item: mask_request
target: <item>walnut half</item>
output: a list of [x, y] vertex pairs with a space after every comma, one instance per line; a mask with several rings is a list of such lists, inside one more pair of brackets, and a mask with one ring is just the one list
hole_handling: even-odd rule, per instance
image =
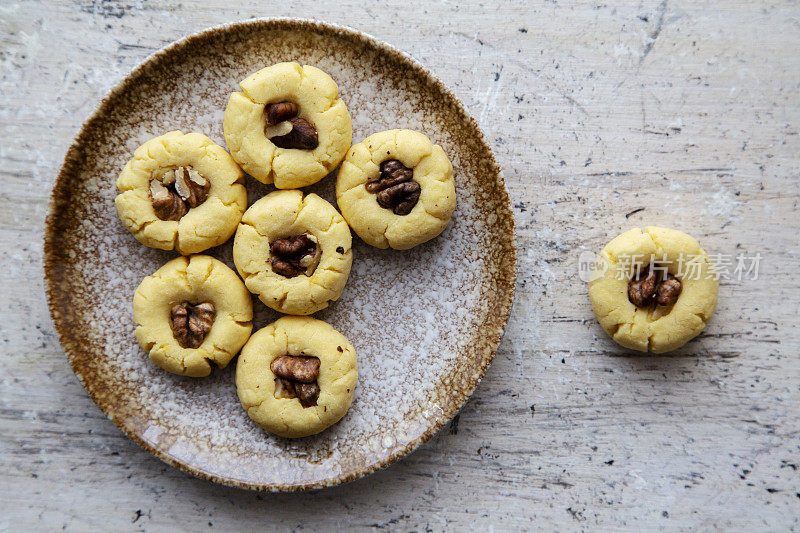
[[646, 270], [638, 272], [636, 276], [628, 282], [628, 295], [629, 301], [638, 307], [643, 308], [656, 304], [663, 306], [670, 306], [676, 303], [682, 290], [682, 285], [681, 281], [671, 274], [665, 273], [660, 280], [655, 268], [651, 265]]
[[274, 272], [288, 278], [294, 277], [302, 273], [310, 276], [318, 264], [321, 253], [320, 247], [316, 244], [316, 238], [307, 234], [304, 234], [292, 237], [279, 239], [270, 244], [271, 257], [270, 262]]
[[320, 393], [320, 389], [317, 383], [320, 369], [320, 359], [312, 356], [296, 356], [284, 355], [272, 360], [270, 368], [276, 376], [275, 380], [276, 384], [274, 396], [278, 398], [297, 398], [304, 408], [316, 405]]
[[273, 144], [281, 148], [313, 150], [319, 145], [318, 134], [317, 130], [313, 124], [306, 120], [297, 116], [300, 111], [299, 105], [287, 101], [265, 105], [266, 125], [265, 134]]
[[195, 305], [186, 302], [172, 306], [170, 316], [170, 325], [174, 336], [182, 348], [198, 348], [203, 342], [208, 333], [211, 329], [215, 318], [215, 306], [210, 302], [206, 302]]
[[181, 167], [174, 169], [168, 169], [160, 177], [151, 179], [149, 185], [149, 193], [155, 214], [159, 219], [175, 221], [180, 220], [189, 210], [201, 204], [207, 199], [211, 183], [191, 167]]
[[380, 174], [378, 178], [366, 183], [365, 187], [368, 192], [377, 194], [377, 201], [380, 206], [386, 209], [391, 209], [397, 215], [408, 215], [418, 201], [421, 191], [420, 185], [413, 180], [413, 170], [405, 166], [399, 160], [391, 159], [381, 162], [380, 167]]

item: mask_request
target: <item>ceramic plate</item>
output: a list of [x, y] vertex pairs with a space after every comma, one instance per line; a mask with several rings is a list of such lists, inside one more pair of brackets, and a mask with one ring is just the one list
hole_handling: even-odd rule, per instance
[[[451, 92], [415, 61], [378, 40], [352, 30], [316, 22], [292, 20], [258, 20], [216, 27], [184, 39], [154, 54], [111, 91], [84, 125], [68, 152], [53, 191], [45, 238], [45, 268], [51, 314], [72, 367], [95, 402], [130, 437], [159, 458], [190, 473], [224, 484], [264, 490], [301, 490], [347, 482], [390, 464], [427, 440], [459, 410], [486, 371], [502, 335], [512, 301], [516, 267], [513, 220], [503, 179], [481, 132]], [[177, 254], [148, 248], [138, 243], [119, 223], [114, 204], [116, 177], [138, 144], [174, 129], [203, 132], [223, 146], [222, 119], [227, 99], [246, 75], [272, 63], [290, 60], [320, 67], [335, 79], [352, 117], [354, 143], [381, 129], [408, 128], [424, 132], [450, 156], [455, 170], [458, 206], [449, 225], [440, 237], [408, 251], [377, 250], [354, 238], [354, 260], [350, 279], [339, 301], [314, 316], [330, 323], [351, 341], [358, 354], [359, 380], [352, 408], [340, 422], [317, 436], [295, 440], [278, 438], [258, 428], [240, 407], [234, 384], [235, 362], [202, 380], [169, 375], [151, 362], [133, 337], [132, 296], [139, 282]], [[279, 317], [254, 298], [254, 331]], [[333, 175], [306, 189], [335, 203]], [[247, 177], [249, 204], [273, 190]], [[230, 242], [207, 252], [233, 267]]]

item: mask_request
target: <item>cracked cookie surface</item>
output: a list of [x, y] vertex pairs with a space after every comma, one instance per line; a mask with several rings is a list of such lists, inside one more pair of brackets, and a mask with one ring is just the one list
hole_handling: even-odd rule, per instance
[[[358, 376], [355, 350], [344, 336], [327, 323], [310, 317], [286, 316], [254, 333], [242, 350], [236, 369], [236, 385], [241, 405], [253, 421], [266, 430], [283, 437], [297, 438], [316, 434], [337, 422], [345, 415], [352, 403]], [[276, 388], [279, 381], [271, 367], [274, 360], [287, 355], [297, 357], [315, 357], [319, 359], [319, 371], [316, 379], [319, 389], [319, 395], [315, 405], [304, 407], [297, 398], [283, 396]]]
[[[438, 236], [446, 227], [456, 206], [456, 197], [452, 164], [440, 146], [434, 144], [424, 134], [410, 130], [397, 129], [376, 133], [350, 148], [338, 174], [336, 186], [337, 203], [345, 219], [362, 240], [373, 246], [380, 248], [408, 249]], [[406, 168], [413, 170], [413, 182], [419, 185], [416, 202], [407, 214], [400, 214], [379, 204], [379, 197], [383, 191], [377, 193], [368, 191], [368, 184], [375, 183], [381, 175], [381, 162], [397, 160]]]
[[[245, 213], [234, 238], [233, 253], [234, 262], [248, 289], [259, 296], [260, 300], [270, 308], [286, 314], [307, 315], [323, 309], [339, 298], [347, 281], [352, 263], [352, 239], [347, 223], [331, 204], [315, 194], [304, 195], [298, 190], [274, 191], [254, 203]], [[305, 235], [312, 240], [319, 254], [303, 272], [286, 272], [276, 267], [274, 251], [277, 240], [293, 239]]]
[[[612, 339], [624, 347], [644, 352], [661, 353], [677, 349], [699, 334], [715, 311], [718, 293], [718, 282], [716, 271], [707, 254], [690, 235], [676, 230], [658, 227], [647, 227], [643, 230], [636, 228], [619, 235], [607, 244], [598, 256], [589, 286], [589, 293], [594, 313], [603, 328]], [[675, 303], [667, 306], [653, 304], [646, 307], [638, 307], [629, 300], [629, 282], [635, 269], [643, 271], [650, 266], [652, 258], [671, 275], [680, 278], [683, 288]]]
[[[263, 183], [273, 183], [279, 189], [299, 188], [315, 183], [332, 171], [341, 161], [350, 146], [352, 138], [352, 124], [348, 110], [339, 96], [338, 86], [330, 76], [318, 68], [308, 65], [302, 66], [294, 61], [272, 65], [250, 75], [240, 83], [243, 92], [231, 93], [224, 115], [223, 125], [226, 142], [233, 157], [247, 173]], [[267, 122], [266, 105], [290, 102], [299, 108], [298, 118], [308, 122], [316, 129], [319, 144], [313, 149], [286, 148], [278, 146], [266, 135]]]
[[[251, 335], [253, 314], [251, 296], [236, 273], [219, 260], [205, 255], [194, 255], [171, 260], [154, 273], [143, 280], [135, 291], [133, 302], [134, 319], [137, 325], [135, 334], [141, 346], [158, 366], [172, 373], [192, 377], [204, 377], [211, 373], [211, 363], [223, 369], [237, 353]], [[183, 347], [172, 329], [173, 309], [187, 303], [193, 306], [213, 304], [213, 321], [196, 348]]]
[[[146, 142], [135, 150], [133, 158], [126, 163], [116, 183], [121, 192], [115, 199], [118, 214], [124, 225], [138, 241], [149, 247], [166, 250], [175, 250], [184, 255], [197, 253], [223, 243], [232, 236], [247, 205], [246, 191], [243, 182], [244, 176], [236, 163], [226, 151], [206, 136], [199, 133], [184, 134], [180, 131], [172, 131]], [[176, 220], [165, 220], [159, 217], [154, 207], [151, 184], [160, 180], [164, 172], [182, 167], [189, 168], [209, 183], [202, 202], [194, 207], [181, 205]], [[196, 203], [190, 199], [190, 205]]]

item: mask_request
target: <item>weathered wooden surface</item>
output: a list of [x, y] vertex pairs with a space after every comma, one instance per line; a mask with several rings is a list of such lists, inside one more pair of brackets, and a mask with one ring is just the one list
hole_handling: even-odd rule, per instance
[[[790, 2], [645, 2], [635, 5], [505, 2], [471, 5], [460, 2], [381, 5], [303, 0], [270, 6], [261, 1], [213, 0], [206, 2], [49, 0], [0, 5], [0, 175], [0, 250], [4, 267], [0, 327], [4, 366], [0, 381], [0, 453], [2, 484], [0, 527], [7, 529], [224, 529], [252, 527], [433, 529], [554, 527], [560, 530], [608, 528], [797, 529], [800, 512], [800, 359], [798, 264], [800, 139], [800, 7]], [[494, 364], [458, 419], [415, 453], [388, 469], [348, 485], [311, 494], [287, 495], [258, 494], [212, 485], [167, 467], [129, 441], [93, 404], [69, 368], [48, 316], [41, 277], [42, 234], [49, 189], [71, 138], [106, 91], [151, 52], [184, 35], [227, 21], [268, 16], [316, 18], [364, 30], [416, 57], [456, 93], [483, 128], [505, 173], [517, 217], [520, 271], [515, 309]], [[758, 280], [723, 281], [717, 314], [701, 337], [670, 358], [628, 355], [608, 340], [592, 316], [585, 285], [577, 278], [579, 254], [596, 250], [623, 229], [647, 224], [672, 226], [693, 234], [710, 254], [762, 254]]]

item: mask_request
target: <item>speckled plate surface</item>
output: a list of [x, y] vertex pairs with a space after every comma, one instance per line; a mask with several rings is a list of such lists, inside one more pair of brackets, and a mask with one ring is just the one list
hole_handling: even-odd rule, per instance
[[[355, 31], [316, 22], [289, 20], [258, 20], [212, 28], [182, 40], [153, 55], [114, 88], [83, 127], [68, 152], [53, 191], [45, 238], [45, 268], [50, 311], [74, 370], [95, 402], [131, 438], [166, 462], [199, 476], [230, 485], [266, 490], [302, 490], [350, 481], [394, 462], [428, 439], [459, 410], [484, 374], [500, 340], [512, 302], [516, 268], [513, 220], [503, 179], [479, 128], [452, 94], [418, 63], [383, 43]], [[359, 381], [353, 406], [341, 422], [315, 437], [295, 440], [280, 439], [259, 429], [240, 407], [234, 384], [234, 363], [204, 379], [183, 378], [166, 373], [153, 364], [135, 341], [131, 299], [138, 282], [177, 254], [148, 248], [135, 241], [118, 220], [114, 204], [116, 176], [135, 148], [149, 138], [174, 129], [203, 132], [223, 146], [222, 117], [228, 95], [246, 75], [271, 63], [289, 60], [315, 65], [332, 75], [353, 118], [354, 143], [375, 132], [397, 127], [420, 130], [444, 148], [454, 164], [458, 203], [452, 221], [439, 238], [408, 251], [377, 250], [354, 238], [354, 264], [341, 300], [315, 315], [346, 335], [358, 351]], [[333, 202], [334, 175], [307, 189]], [[255, 299], [255, 330], [278, 318]], [[249, 203], [273, 189], [247, 178]], [[207, 252], [233, 267], [230, 242]]]

